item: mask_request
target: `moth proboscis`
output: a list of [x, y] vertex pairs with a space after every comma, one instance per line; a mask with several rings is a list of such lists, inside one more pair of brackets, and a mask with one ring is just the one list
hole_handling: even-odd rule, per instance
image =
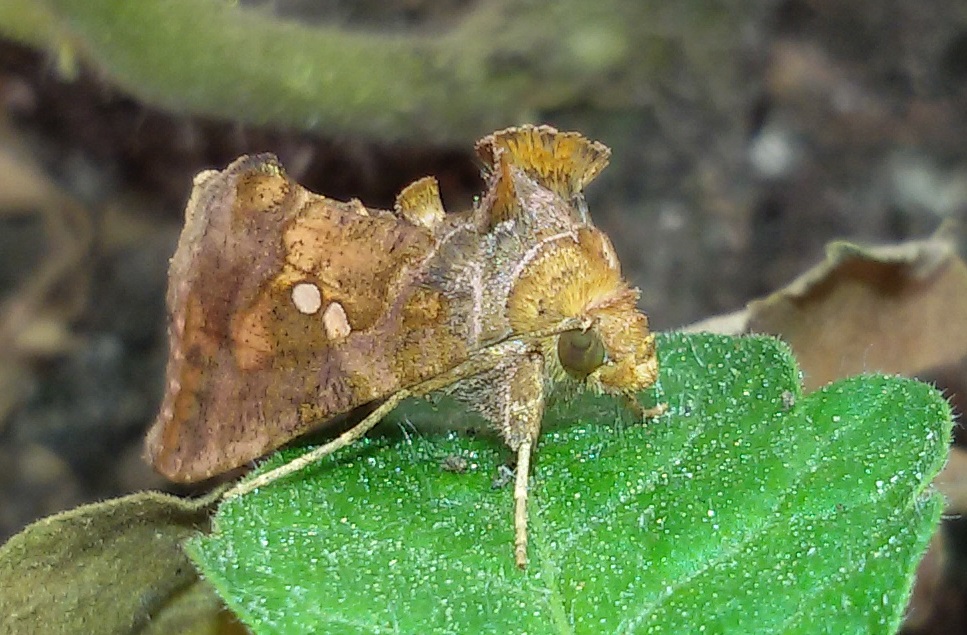
[[658, 413], [641, 410], [636, 395], [656, 381], [658, 369], [654, 338], [637, 303], [639, 292], [624, 281], [612, 243], [590, 220], [582, 191], [608, 163], [609, 150], [602, 144], [546, 126], [525, 126], [497, 132], [480, 140], [475, 148], [483, 164], [486, 190], [470, 211], [445, 213], [434, 178], [423, 178], [401, 191], [393, 211], [367, 209], [358, 201], [342, 202], [309, 192], [289, 178], [273, 155], [242, 156], [223, 171], [205, 171], [196, 177], [180, 240], [170, 266], [168, 295], [170, 351], [164, 402], [146, 441], [148, 459], [160, 473], [177, 482], [199, 481], [237, 468], [363, 405], [379, 405], [349, 431], [285, 465], [234, 486], [225, 497], [238, 496], [282, 478], [360, 438], [404, 399], [444, 390], [478, 411], [517, 455], [514, 496], [515, 560], [521, 568], [527, 563], [527, 491], [531, 458], [549, 392], [563, 385], [619, 395], [646, 416]]

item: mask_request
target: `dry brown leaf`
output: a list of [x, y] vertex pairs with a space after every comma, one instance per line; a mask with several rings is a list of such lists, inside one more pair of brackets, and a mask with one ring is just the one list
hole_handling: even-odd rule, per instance
[[827, 249], [827, 260], [809, 271], [783, 289], [749, 304], [746, 311], [692, 325], [689, 329], [731, 333], [756, 332], [777, 335], [791, 345], [802, 367], [807, 392], [839, 378], [866, 372], [885, 372], [914, 376], [935, 368], [957, 365], [967, 354], [967, 267], [957, 253], [956, 242], [947, 230], [929, 239], [888, 246], [866, 248], [844, 242], [832, 243]]

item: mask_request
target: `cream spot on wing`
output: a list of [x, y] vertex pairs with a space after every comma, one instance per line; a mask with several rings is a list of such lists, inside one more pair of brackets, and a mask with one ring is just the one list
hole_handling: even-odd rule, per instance
[[309, 315], [317, 313], [320, 309], [322, 305], [322, 297], [320, 289], [314, 284], [305, 282], [301, 282], [293, 286], [291, 294], [292, 300], [297, 310], [304, 314]]
[[323, 314], [323, 323], [326, 333], [330, 340], [338, 340], [346, 337], [351, 333], [351, 328], [345, 311], [342, 305], [337, 302], [331, 302]]

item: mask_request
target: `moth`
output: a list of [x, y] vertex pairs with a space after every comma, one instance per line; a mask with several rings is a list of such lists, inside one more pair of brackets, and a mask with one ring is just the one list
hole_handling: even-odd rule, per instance
[[170, 351], [163, 404], [146, 440], [147, 458], [160, 473], [180, 483], [202, 480], [243, 465], [364, 405], [376, 408], [348, 431], [288, 464], [237, 485], [226, 497], [241, 495], [290, 474], [360, 438], [404, 399], [445, 391], [479, 412], [517, 456], [514, 494], [515, 560], [521, 568], [527, 564], [527, 491], [532, 451], [539, 435], [546, 400], [553, 390], [581, 388], [622, 396], [645, 416], [635, 396], [656, 381], [658, 370], [654, 336], [637, 304], [640, 293], [623, 279], [612, 242], [591, 223], [583, 191], [608, 163], [610, 149], [573, 132], [560, 132], [548, 126], [523, 126], [493, 133], [476, 143], [487, 189], [468, 212], [445, 213], [435, 179], [427, 176], [400, 192], [393, 211], [368, 209], [357, 200], [342, 202], [311, 193], [290, 179], [272, 154], [241, 157], [223, 171], [205, 171], [195, 178], [180, 240], [170, 264], [168, 297]]

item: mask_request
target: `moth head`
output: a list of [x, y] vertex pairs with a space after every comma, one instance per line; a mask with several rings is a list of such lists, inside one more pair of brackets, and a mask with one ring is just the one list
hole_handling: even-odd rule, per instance
[[658, 367], [653, 334], [649, 332], [646, 316], [637, 309], [636, 302], [638, 294], [635, 289], [621, 288], [613, 295], [589, 306], [582, 317], [590, 325], [586, 328], [565, 331], [557, 337], [556, 351], [561, 367], [568, 375], [597, 391], [632, 396], [654, 383], [657, 377]]
[[566, 331], [543, 343], [545, 355], [560, 363], [552, 365], [552, 375], [559, 379], [565, 374], [591, 388], [608, 393], [632, 395], [654, 383], [658, 373], [653, 334], [649, 333], [647, 319], [636, 306], [638, 293], [622, 279], [616, 254], [607, 236], [591, 224], [582, 191], [608, 163], [609, 149], [576, 133], [560, 132], [547, 126], [525, 126], [500, 131], [481, 140], [476, 147], [489, 181], [489, 190], [476, 210], [478, 226], [488, 231], [504, 222], [515, 222], [536, 243], [520, 264], [506, 305], [512, 330], [522, 334], [546, 329], [575, 318], [587, 327]]
[[638, 290], [629, 287], [621, 275], [621, 269], [611, 242], [603, 232], [589, 225], [581, 225], [573, 230], [552, 236], [541, 245], [523, 265], [508, 297], [507, 312], [512, 330], [522, 334], [554, 328], [558, 325], [578, 322], [582, 327], [561, 332], [543, 342], [545, 359], [554, 361], [550, 369], [552, 378], [577, 380], [593, 390], [614, 394], [633, 395], [654, 383], [658, 375], [654, 335], [648, 331], [648, 319], [638, 308]]

